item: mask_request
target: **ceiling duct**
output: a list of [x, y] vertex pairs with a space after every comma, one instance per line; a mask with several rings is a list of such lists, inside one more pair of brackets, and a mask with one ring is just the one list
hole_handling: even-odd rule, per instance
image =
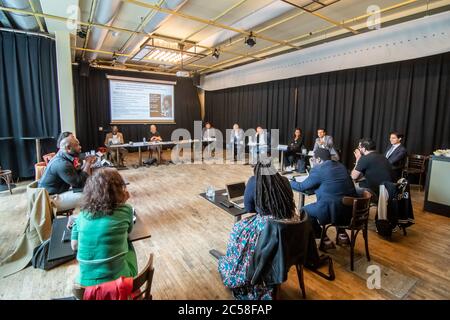
[[[9, 20], [16, 29], [27, 31], [39, 31], [39, 26], [36, 19], [33, 15], [22, 14], [10, 12], [6, 14], [9, 18]], [[33, 11], [28, 0], [2, 0], [3, 5], [9, 8], [23, 10], [32, 12]], [[3, 25], [3, 18], [2, 23]]]
[[[142, 27], [142, 31], [150, 35], [152, 33], [161, 25], [164, 20], [168, 18], [169, 14], [158, 11], [153, 15], [147, 23]], [[133, 55], [143, 44], [147, 39], [147, 38], [141, 35], [134, 34], [130, 39], [126, 45], [121, 51], [121, 53], [126, 54]], [[167, 0], [160, 6], [163, 8], [172, 10], [176, 10], [184, 4], [187, 0]], [[125, 63], [129, 58], [125, 56], [121, 56], [118, 58], [118, 62]]]
[[[104, 25], [111, 26], [119, 11], [121, 6], [122, 2], [121, 0], [99, 0], [96, 8], [94, 8], [95, 12], [93, 22]], [[109, 30], [101, 28], [92, 27], [88, 41], [87, 48], [95, 50], [99, 50], [104, 42]], [[89, 52], [85, 54], [87, 59], [89, 61], [95, 60], [98, 54], [97, 52]]]
[[4, 12], [2, 11], [0, 11], [0, 26], [8, 28], [12, 28], [12, 26], [8, 18]]

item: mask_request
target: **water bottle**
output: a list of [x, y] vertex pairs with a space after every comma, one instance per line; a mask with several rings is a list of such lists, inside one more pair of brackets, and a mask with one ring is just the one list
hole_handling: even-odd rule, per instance
[[144, 136], [143, 141], [144, 145], [146, 142], [146, 138]]

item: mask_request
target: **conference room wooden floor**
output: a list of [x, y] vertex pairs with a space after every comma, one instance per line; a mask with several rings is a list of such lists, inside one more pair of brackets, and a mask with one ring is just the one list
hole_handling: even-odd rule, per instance
[[[233, 299], [230, 293], [222, 284], [217, 269], [217, 262], [208, 252], [213, 248], [225, 251], [229, 233], [234, 223], [233, 218], [224, 211], [201, 198], [198, 194], [204, 191], [209, 184], [222, 189], [226, 183], [246, 180], [252, 173], [251, 167], [243, 165], [189, 165], [185, 164], [123, 170], [122, 174], [130, 182], [129, 189], [131, 196], [130, 202], [152, 230], [152, 238], [134, 243], [139, 261], [139, 267], [143, 267], [150, 253], [154, 254], [155, 273], [152, 289], [153, 299]], [[372, 260], [409, 277], [418, 280], [404, 298], [409, 299], [450, 299], [450, 222], [449, 218], [422, 211], [424, 193], [415, 190], [412, 194], [416, 224], [409, 229], [406, 237], [399, 233], [395, 234], [391, 242], [382, 239], [372, 230], [369, 234], [369, 243]], [[70, 296], [74, 277], [77, 271], [77, 262], [73, 261], [49, 271], [29, 267], [16, 274], [0, 280], [0, 299], [50, 299]], [[336, 280], [331, 282], [305, 270], [305, 282], [308, 299], [392, 299], [396, 297], [386, 291], [367, 288], [365, 280], [348, 270], [346, 266], [335, 261]], [[0, 194], [0, 259], [5, 258], [14, 246], [14, 242], [25, 228], [26, 220], [26, 182], [21, 182], [11, 196], [7, 191]], [[295, 269], [291, 268], [287, 282], [282, 285], [281, 299], [300, 299]], [[361, 236], [357, 242], [357, 252], [363, 252], [363, 242]], [[129, 163], [137, 156], [129, 154]], [[305, 202], [315, 201], [314, 197], [308, 197]]]

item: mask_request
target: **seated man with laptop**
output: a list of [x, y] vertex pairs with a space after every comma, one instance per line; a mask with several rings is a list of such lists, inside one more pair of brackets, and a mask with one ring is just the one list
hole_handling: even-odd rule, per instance
[[[351, 207], [347, 207], [342, 204], [342, 198], [345, 196], [356, 196], [355, 188], [345, 166], [341, 163], [331, 159], [331, 155], [329, 150], [322, 148], [318, 148], [314, 153], [317, 165], [311, 171], [308, 177], [302, 183], [291, 179], [291, 185], [292, 189], [299, 192], [303, 192], [309, 190], [314, 190], [317, 197], [317, 202], [306, 205], [304, 209], [312, 219], [314, 230], [317, 238], [320, 238], [322, 230], [321, 225], [326, 225], [332, 223], [346, 224], [350, 221], [351, 215]], [[340, 238], [343, 242], [348, 242], [348, 237], [344, 230], [339, 230]], [[333, 247], [333, 243], [327, 238], [325, 238], [325, 246], [329, 247]]]

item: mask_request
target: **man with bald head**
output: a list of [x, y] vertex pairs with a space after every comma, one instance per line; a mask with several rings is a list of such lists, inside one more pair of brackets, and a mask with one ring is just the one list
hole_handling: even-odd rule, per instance
[[50, 195], [53, 204], [57, 209], [57, 211], [63, 211], [74, 208], [79, 207], [83, 196], [82, 192], [74, 192], [70, 189], [82, 189], [88, 177], [91, 173], [91, 165], [96, 161], [95, 157], [87, 157], [79, 170], [74, 165], [74, 159], [78, 157], [81, 151], [81, 147], [78, 140], [72, 135], [61, 140], [58, 152], [55, 157], [51, 159], [45, 170], [43, 175], [39, 181], [38, 186], [47, 190]]
[[[161, 142], [162, 138], [160, 134], [157, 130], [157, 129], [156, 125], [152, 124], [150, 127], [150, 132], [148, 140], [150, 142]], [[148, 150], [149, 150], [148, 158], [148, 162], [153, 156], [155, 150], [158, 157], [158, 162], [162, 161], [161, 160], [160, 158], [161, 150], [161, 145], [156, 145], [158, 146], [149, 146]]]

